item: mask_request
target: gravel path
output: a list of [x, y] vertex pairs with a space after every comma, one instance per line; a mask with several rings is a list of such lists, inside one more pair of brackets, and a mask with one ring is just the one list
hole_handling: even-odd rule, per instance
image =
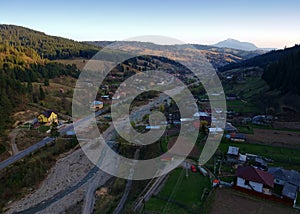
[[17, 146], [15, 142], [16, 137], [18, 134], [20, 130], [19, 128], [16, 128], [9, 134], [11, 146], [12, 152], [13, 155], [17, 155], [15, 154], [19, 153], [18, 147]]

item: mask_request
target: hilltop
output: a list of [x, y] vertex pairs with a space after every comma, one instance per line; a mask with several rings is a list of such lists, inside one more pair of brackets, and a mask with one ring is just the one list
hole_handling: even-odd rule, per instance
[[[226, 76], [229, 82], [234, 80], [238, 82], [247, 82], [247, 77], [255, 74], [259, 74], [259, 80], [261, 84], [257, 85], [253, 82], [257, 91], [262, 93], [257, 93], [252, 97], [256, 102], [260, 100], [260, 106], [265, 106], [274, 108], [281, 112], [284, 109], [295, 112], [300, 112], [300, 106], [299, 100], [300, 90], [299, 84], [300, 78], [300, 46], [296, 45], [293, 47], [287, 48], [280, 50], [272, 51], [237, 63], [233, 63], [220, 68], [219, 69], [220, 75]], [[248, 85], [246, 83], [244, 89], [239, 91], [241, 94], [243, 90], [249, 94], [251, 89], [245, 87]], [[229, 77], [234, 77], [229, 81]], [[263, 90], [264, 88], [268, 88], [267, 90]], [[253, 90], [250, 94], [254, 94]]]
[[225, 47], [229, 48], [242, 50], [249, 51], [253, 51], [259, 49], [255, 44], [248, 42], [241, 42], [237, 40], [228, 38], [230, 39], [228, 39], [223, 41], [221, 41], [213, 45], [212, 46], [224, 48]]
[[[121, 45], [123, 49], [127, 49], [132, 51], [132, 44], [134, 44], [135, 48], [144, 53], [149, 54], [153, 50], [161, 51], [173, 49], [176, 50], [176, 46], [180, 46], [183, 48], [190, 49], [192, 45], [196, 50], [208, 59], [212, 65], [216, 68], [222, 67], [230, 63], [235, 63], [240, 62], [246, 59], [265, 53], [266, 52], [261, 50], [249, 51], [240, 50], [229, 48], [221, 48], [210, 46], [197, 44], [177, 45], [166, 45], [168, 46], [156, 44], [148, 42], [128, 41], [119, 41], [117, 45]], [[101, 47], [109, 45], [114, 41], [91, 41], [85, 43]], [[193, 52], [188, 56], [183, 56], [187, 60], [191, 57], [193, 57]]]
[[270, 64], [279, 60], [280, 58], [288, 55], [298, 51], [300, 50], [300, 46], [299, 45], [295, 45], [294, 47], [287, 48], [279, 50], [274, 50], [251, 58], [240, 62], [235, 63], [231, 63], [222, 67], [219, 68], [219, 71], [225, 71], [229, 70], [244, 67], [242, 68], [249, 67], [258, 66], [264, 68], [265, 68]]
[[50, 36], [42, 32], [19, 26], [11, 25], [0, 25], [0, 44], [4, 44], [9, 45], [15, 47], [25, 47], [30, 48], [36, 51], [42, 58], [53, 59], [63, 59], [75, 57], [82, 57], [89, 58], [93, 56], [99, 49], [92, 45], [60, 37], [54, 36]]

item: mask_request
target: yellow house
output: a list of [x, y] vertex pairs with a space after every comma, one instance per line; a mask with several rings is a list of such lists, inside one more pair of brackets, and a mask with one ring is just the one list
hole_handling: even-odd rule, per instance
[[57, 113], [51, 110], [47, 110], [49, 111], [45, 111], [38, 116], [38, 120], [40, 124], [50, 125], [55, 122], [56, 123], [58, 123], [58, 117]]

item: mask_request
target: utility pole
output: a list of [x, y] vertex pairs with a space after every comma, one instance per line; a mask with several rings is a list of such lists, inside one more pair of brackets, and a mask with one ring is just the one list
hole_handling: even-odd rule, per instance
[[216, 172], [216, 158], [214, 156], [214, 175]]
[[186, 177], [188, 177], [188, 163], [186, 162], [185, 161], [186, 165]]

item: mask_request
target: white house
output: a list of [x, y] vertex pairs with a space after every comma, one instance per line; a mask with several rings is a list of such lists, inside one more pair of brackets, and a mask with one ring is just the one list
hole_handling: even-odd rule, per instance
[[239, 187], [255, 191], [261, 193], [269, 195], [271, 195], [271, 189], [274, 188], [274, 176], [269, 173], [255, 168], [251, 166], [239, 166], [236, 174], [237, 180], [236, 185]]

